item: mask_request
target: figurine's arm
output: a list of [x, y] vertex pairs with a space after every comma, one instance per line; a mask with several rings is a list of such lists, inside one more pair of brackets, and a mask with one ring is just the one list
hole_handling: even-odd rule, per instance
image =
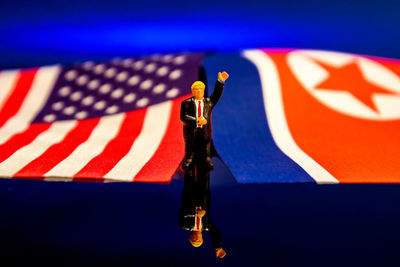
[[214, 90], [210, 98], [211, 98], [211, 103], [214, 105], [216, 105], [222, 95], [223, 89], [224, 89], [225, 81], [229, 76], [226, 72], [221, 73], [220, 71], [218, 74], [218, 80], [217, 80], [215, 85]]
[[196, 118], [192, 116], [188, 115], [188, 108], [186, 103], [184, 102], [181, 103], [181, 108], [180, 117], [181, 121], [185, 124], [191, 123], [195, 123], [196, 122]]
[[218, 257], [223, 258], [226, 256], [226, 253], [223, 248], [219, 248], [215, 250], [216, 255], [217, 259]]
[[221, 249], [222, 247], [222, 240], [219, 232], [217, 228], [210, 217], [209, 218], [209, 231], [212, 241], [213, 246], [215, 250]]

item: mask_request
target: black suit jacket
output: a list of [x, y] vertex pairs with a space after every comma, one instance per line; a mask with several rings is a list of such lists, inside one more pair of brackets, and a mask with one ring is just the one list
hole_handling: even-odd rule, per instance
[[[194, 133], [195, 128], [196, 129], [197, 125], [196, 110], [196, 106], [194, 96], [184, 100], [181, 104], [181, 109], [180, 118], [183, 123], [183, 135], [185, 140], [185, 144], [191, 144], [193, 139]], [[203, 125], [204, 129], [204, 136], [205, 140], [211, 140], [212, 134], [211, 117], [211, 113], [214, 107], [217, 103], [222, 95], [223, 90], [224, 86], [224, 82], [218, 81], [217, 79], [212, 96], [203, 98], [204, 104], [203, 116], [207, 120], [207, 124]]]
[[195, 182], [194, 175], [194, 169], [190, 170], [186, 170], [185, 172], [184, 189], [182, 193], [182, 207], [179, 213], [181, 228], [191, 231], [194, 228], [195, 222], [196, 207], [200, 207], [207, 212], [202, 218], [203, 230], [208, 231], [211, 237], [213, 246], [215, 249], [222, 248], [222, 240], [218, 229], [211, 218], [210, 213], [211, 197], [211, 193], [209, 189], [210, 169], [206, 170], [199, 170], [197, 173], [199, 179]]

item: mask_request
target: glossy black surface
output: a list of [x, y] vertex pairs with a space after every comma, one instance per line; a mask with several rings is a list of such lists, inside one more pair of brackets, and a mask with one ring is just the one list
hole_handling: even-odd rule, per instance
[[180, 228], [179, 219], [183, 181], [175, 180], [169, 185], [126, 183], [99, 184], [0, 180], [1, 259], [29, 264], [36, 262], [79, 265], [94, 264], [103, 266], [112, 264], [136, 266], [217, 266], [221, 264], [228, 266], [396, 266], [399, 262], [398, 255], [400, 231], [398, 226], [400, 222], [400, 185], [360, 185], [262, 184], [240, 185], [235, 183], [218, 160], [214, 159], [217, 170], [211, 174], [211, 191], [212, 197], [211, 214], [220, 231], [227, 255], [224, 259], [216, 260], [209, 235], [205, 234], [203, 247], [193, 248], [188, 241], [189, 233]]

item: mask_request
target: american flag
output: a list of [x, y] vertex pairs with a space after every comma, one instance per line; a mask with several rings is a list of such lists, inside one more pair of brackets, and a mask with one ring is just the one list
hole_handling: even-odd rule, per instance
[[199, 72], [203, 54], [183, 54], [155, 55], [138, 58], [115, 59], [106, 63], [87, 62], [70, 67], [52, 66], [23, 70], [1, 71], [0, 77], [0, 177], [13, 178], [34, 178], [44, 180], [124, 181], [169, 182], [182, 160], [184, 153], [179, 117], [180, 103], [190, 92], [190, 84], [199, 78]]

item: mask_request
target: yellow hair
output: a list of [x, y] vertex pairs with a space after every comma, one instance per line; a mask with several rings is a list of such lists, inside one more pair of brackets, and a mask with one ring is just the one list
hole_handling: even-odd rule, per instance
[[200, 81], [197, 81], [192, 84], [191, 88], [193, 91], [193, 88], [198, 87], [202, 87], [204, 89], [205, 88], [205, 84], [204, 83]]

